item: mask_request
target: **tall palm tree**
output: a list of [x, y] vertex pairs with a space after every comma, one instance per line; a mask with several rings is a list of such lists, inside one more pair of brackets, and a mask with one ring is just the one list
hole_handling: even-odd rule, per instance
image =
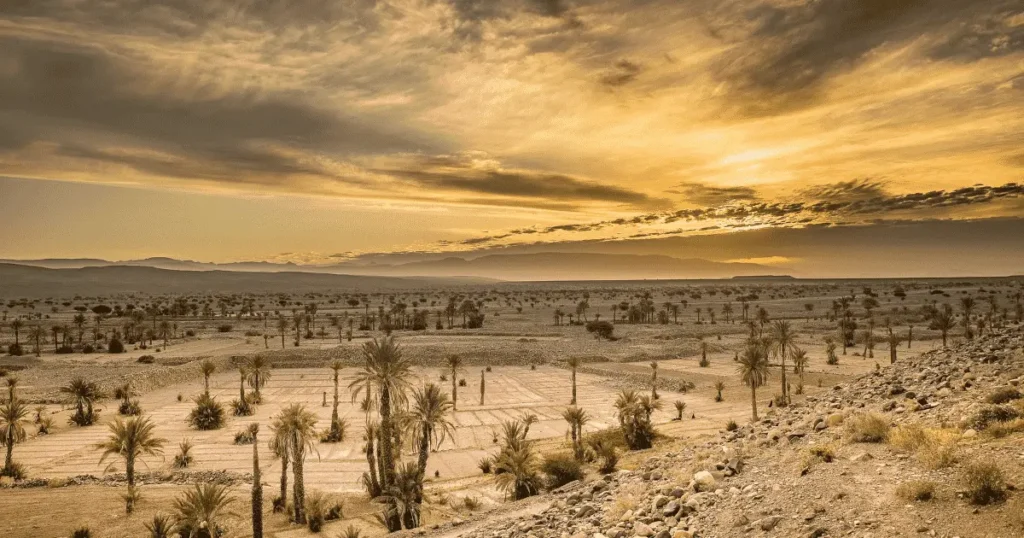
[[279, 332], [281, 340], [281, 345], [283, 350], [285, 347], [285, 337], [289, 327], [289, 323], [287, 319], [282, 314], [278, 319], [277, 324], [277, 328]]
[[570, 405], [577, 405], [577, 370], [582, 364], [581, 358], [576, 356], [570, 356], [567, 360], [567, 364], [571, 370], [571, 382], [572, 386], [571, 391], [571, 398]]
[[134, 508], [135, 494], [135, 466], [137, 458], [146, 455], [154, 455], [162, 453], [162, 448], [167, 439], [156, 437], [154, 430], [155, 426], [148, 417], [131, 417], [125, 421], [119, 418], [109, 425], [110, 433], [109, 437], [96, 445], [97, 449], [103, 450], [100, 460], [101, 464], [108, 456], [115, 455], [124, 458], [129, 494], [125, 497], [127, 513], [132, 513]]
[[37, 325], [30, 328], [28, 337], [33, 342], [34, 352], [37, 357], [41, 356], [41, 351], [42, 343], [46, 338], [46, 331], [40, 326]]
[[210, 377], [216, 370], [216, 366], [211, 360], [207, 359], [200, 364], [200, 371], [204, 378], [204, 389], [206, 396], [210, 396], [210, 387], [209, 383]]
[[900, 343], [902, 339], [901, 337], [890, 329], [888, 334], [887, 341], [889, 345], [890, 354], [890, 358], [891, 364], [895, 364], [897, 357], [897, 348]]
[[271, 376], [271, 365], [268, 359], [261, 355], [257, 354], [251, 356], [246, 362], [245, 367], [247, 374], [247, 381], [250, 387], [254, 390], [256, 403], [262, 402], [261, 389], [264, 387]]
[[275, 500], [273, 508], [275, 512], [284, 511], [287, 505], [288, 473], [290, 458], [290, 442], [289, 432], [287, 427], [279, 415], [272, 420], [271, 425], [272, 437], [267, 445], [274, 457], [281, 460], [281, 477], [279, 483], [279, 498]]
[[[383, 463], [383, 472], [380, 478], [382, 490], [388, 490], [395, 482], [395, 451], [399, 448], [393, 443], [396, 436], [394, 409], [401, 406], [406, 400], [405, 392], [409, 388], [412, 376], [412, 362], [403, 356], [401, 348], [389, 334], [379, 340], [375, 339], [364, 344], [362, 351], [364, 362], [363, 368], [349, 385], [354, 401], [363, 390], [374, 393], [380, 418], [379, 434], [377, 441]], [[392, 520], [389, 529], [394, 530], [402, 523]]]
[[415, 500], [418, 505], [423, 502], [423, 485], [429, 453], [432, 446], [436, 451], [448, 436], [454, 438], [455, 426], [451, 419], [453, 405], [447, 394], [443, 392], [439, 386], [433, 383], [428, 383], [423, 387], [414, 391], [409, 419], [414, 438], [419, 442], [419, 449], [417, 465], [417, 481], [418, 487]]
[[20, 341], [19, 339], [20, 331], [24, 326], [24, 322], [19, 319], [13, 319], [9, 324], [15, 336], [15, 345], [20, 347]]
[[317, 438], [316, 425], [316, 416], [300, 404], [292, 404], [282, 410], [279, 416], [281, 422], [288, 432], [288, 448], [292, 456], [294, 522], [301, 524], [306, 524], [305, 503], [304, 474], [303, 468], [306, 451], [315, 451], [315, 442]]
[[657, 400], [659, 397], [657, 391], [657, 387], [658, 365], [657, 361], [653, 361], [649, 364], [652, 370], [651, 389], [651, 395], [652, 399]]
[[451, 378], [452, 386], [452, 396], [451, 400], [452, 404], [452, 411], [457, 410], [457, 378], [459, 374], [463, 372], [463, 367], [464, 361], [458, 354], [450, 354], [446, 356], [446, 363]]
[[25, 426], [28, 422], [29, 409], [26, 403], [18, 399], [12, 398], [0, 407], [0, 446], [6, 446], [6, 454], [2, 471], [0, 475], [13, 476], [14, 472], [13, 461], [13, 449], [15, 444], [23, 442], [28, 438]]
[[84, 378], [78, 377], [71, 380], [68, 385], [60, 388], [60, 392], [68, 395], [69, 403], [76, 406], [76, 413], [72, 416], [71, 421], [80, 426], [91, 425], [95, 419], [94, 404], [97, 400], [101, 399], [103, 395], [98, 386], [93, 382], [86, 381]]
[[340, 372], [344, 365], [342, 361], [338, 360], [334, 360], [331, 364], [332, 375], [334, 388], [332, 413], [330, 431], [327, 438], [333, 442], [342, 442], [344, 429], [338, 411], [339, 405], [339, 386]]
[[789, 322], [784, 320], [778, 320], [772, 323], [770, 330], [770, 336], [772, 349], [781, 360], [781, 372], [782, 394], [783, 399], [788, 405], [789, 401], [789, 390], [787, 381], [786, 366], [786, 362], [787, 350], [793, 346], [795, 342], [795, 335], [792, 330]]
[[261, 471], [259, 463], [258, 442], [259, 423], [251, 423], [249, 426], [249, 432], [253, 440], [253, 479], [251, 495], [252, 520], [253, 538], [262, 538], [263, 534], [263, 494], [261, 480]]
[[563, 419], [569, 424], [574, 456], [578, 461], [582, 461], [583, 457], [583, 427], [589, 422], [590, 418], [589, 414], [581, 408], [573, 406], [566, 409], [562, 415]]
[[809, 362], [806, 350], [805, 350], [795, 345], [790, 350], [790, 355], [793, 362], [793, 372], [799, 376], [798, 394], [802, 393], [806, 368]]
[[229, 496], [227, 486], [211, 483], [206, 484], [196, 484], [193, 489], [187, 490], [174, 501], [178, 529], [184, 538], [215, 538], [218, 534], [218, 520], [224, 516], [229, 505], [235, 501]]
[[740, 357], [738, 363], [739, 374], [744, 384], [751, 388], [752, 417], [754, 421], [759, 420], [757, 411], [756, 390], [765, 385], [770, 374], [768, 363], [768, 357], [765, 348], [757, 343], [751, 342], [746, 347]]
[[373, 421], [368, 416], [364, 430], [364, 450], [368, 465], [368, 472], [363, 475], [363, 483], [371, 499], [378, 497], [382, 492], [379, 478], [378, 467], [379, 458], [376, 443], [379, 431], [379, 422]]
[[947, 348], [947, 336], [950, 330], [954, 328], [955, 324], [953, 316], [952, 309], [949, 305], [944, 305], [944, 308], [933, 314], [931, 322], [928, 327], [932, 330], [938, 330], [941, 334], [943, 348]]

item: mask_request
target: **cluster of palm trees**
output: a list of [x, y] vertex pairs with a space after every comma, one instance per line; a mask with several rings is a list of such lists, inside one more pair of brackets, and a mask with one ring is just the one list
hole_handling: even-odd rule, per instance
[[20, 466], [13, 461], [13, 451], [15, 444], [23, 442], [27, 439], [27, 430], [29, 411], [27, 403], [19, 398], [16, 390], [18, 382], [17, 378], [9, 375], [5, 379], [7, 386], [7, 399], [0, 407], [0, 446], [6, 447], [6, 452], [3, 467], [0, 471], [0, 476], [5, 476], [13, 478], [21, 478], [24, 473]]

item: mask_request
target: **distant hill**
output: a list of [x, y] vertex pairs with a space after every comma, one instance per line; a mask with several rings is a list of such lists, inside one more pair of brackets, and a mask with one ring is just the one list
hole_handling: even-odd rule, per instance
[[795, 280], [795, 277], [788, 275], [749, 275], [747, 276], [734, 276], [733, 279], [736, 280]]
[[693, 258], [685, 259], [661, 255], [540, 252], [516, 254], [492, 254], [471, 258], [454, 256], [442, 257], [436, 255], [430, 259], [390, 263], [373, 263], [358, 259], [329, 265], [300, 265], [291, 263], [245, 262], [219, 264], [161, 257], [113, 262], [94, 259], [75, 259], [7, 260], [10, 263], [58, 269], [110, 267], [147, 267], [180, 271], [210, 272], [216, 271], [276, 273], [280, 272], [402, 277], [467, 277], [520, 281], [684, 279], [717, 279], [741, 276], [766, 275], [772, 268], [752, 263], [732, 263]]
[[102, 295], [133, 292], [160, 293], [186, 293], [217, 292], [224, 293], [263, 292], [267, 293], [286, 292], [302, 293], [313, 291], [342, 290], [362, 292], [395, 289], [414, 289], [482, 283], [483, 279], [449, 278], [412, 278], [294, 272], [187, 271], [131, 266], [111, 266], [57, 269], [0, 263], [0, 297], [52, 297], [82, 295]]

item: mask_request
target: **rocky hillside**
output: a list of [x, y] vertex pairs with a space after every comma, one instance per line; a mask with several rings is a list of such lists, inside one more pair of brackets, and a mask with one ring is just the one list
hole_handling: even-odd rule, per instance
[[768, 410], [761, 421], [697, 440], [670, 442], [636, 457], [634, 468], [577, 482], [502, 514], [429, 531], [438, 535], [472, 537], [583, 538], [780, 536], [785, 537], [884, 537], [907, 536], [970, 537], [1024, 537], [1024, 495], [1014, 485], [1024, 485], [1024, 407], [1018, 387], [1024, 380], [1024, 338], [1019, 327], [891, 365], [783, 409]]

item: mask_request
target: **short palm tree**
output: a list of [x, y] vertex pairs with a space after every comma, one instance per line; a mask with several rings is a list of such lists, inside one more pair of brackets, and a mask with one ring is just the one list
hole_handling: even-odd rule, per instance
[[720, 402], [724, 400], [722, 393], [725, 387], [725, 383], [719, 380], [714, 383], [714, 387], [716, 391], [716, 395], [715, 400], [716, 402]]
[[947, 338], [949, 331], [955, 327], [955, 321], [953, 315], [952, 309], [947, 306], [934, 314], [931, 320], [929, 327], [932, 330], [936, 330], [940, 331], [943, 349], [947, 347]]
[[741, 354], [738, 363], [738, 368], [741, 379], [745, 385], [751, 388], [751, 398], [753, 420], [757, 422], [758, 418], [756, 395], [756, 390], [765, 385], [769, 376], [768, 360], [765, 348], [757, 343], [750, 342]]
[[96, 383], [88, 381], [80, 377], [71, 380], [68, 385], [60, 388], [60, 392], [67, 395], [70, 404], [76, 406], [76, 412], [71, 418], [71, 423], [81, 426], [91, 425], [95, 419], [94, 403], [103, 397], [103, 395]]
[[184, 491], [174, 502], [177, 527], [182, 537], [195, 538], [214, 538], [219, 535], [218, 528], [218, 521], [227, 514], [227, 508], [235, 501], [229, 495], [227, 486], [212, 483], [195, 485], [192, 489]]
[[330, 365], [333, 375], [334, 394], [330, 429], [325, 440], [331, 442], [340, 442], [344, 440], [345, 427], [340, 418], [338, 410], [339, 406], [339, 388], [340, 372], [344, 366], [343, 362], [339, 360], [335, 360]]
[[581, 357], [571, 356], [567, 360], [567, 364], [571, 370], [571, 398], [570, 405], [577, 405], [577, 370], [582, 363]]
[[115, 455], [124, 458], [129, 494], [125, 497], [126, 503], [126, 512], [130, 514], [134, 510], [135, 492], [135, 465], [138, 458], [145, 455], [154, 455], [162, 453], [162, 448], [166, 440], [155, 436], [155, 425], [148, 417], [130, 417], [126, 421], [119, 418], [109, 425], [110, 434], [107, 439], [97, 444], [96, 448], [103, 450], [100, 460], [101, 464], [108, 456]]
[[271, 365], [269, 361], [261, 355], [257, 354], [252, 356], [246, 361], [245, 368], [247, 375], [247, 381], [250, 387], [254, 389], [256, 404], [262, 401], [261, 389], [264, 387], [271, 376]]
[[392, 521], [398, 521], [401, 528], [412, 529], [418, 527], [420, 523], [420, 506], [422, 502], [422, 486], [419, 476], [418, 466], [412, 462], [406, 462], [399, 465], [396, 471], [396, 482], [384, 491], [380, 498], [385, 502], [385, 510], [379, 519], [386, 526]]
[[459, 355], [453, 354], [446, 355], [446, 362], [447, 368], [451, 377], [452, 387], [452, 395], [451, 399], [453, 412], [457, 409], [457, 379], [459, 374], [463, 372], [464, 361]]
[[206, 395], [209, 396], [210, 392], [210, 377], [216, 370], [216, 366], [211, 360], [207, 359], [200, 364], [200, 371], [204, 377], [204, 390]]
[[12, 376], [10, 375], [5, 378], [5, 383], [7, 387], [8, 395], [8, 401], [12, 401], [15, 400], [16, 394], [16, 390], [19, 383], [19, 378], [16, 376]]
[[180, 536], [177, 532], [173, 521], [169, 516], [162, 514], [156, 514], [150, 522], [145, 523], [145, 528], [150, 532], [150, 538], [171, 538]]
[[542, 486], [542, 481], [539, 471], [539, 458], [531, 443], [523, 441], [504, 448], [495, 461], [495, 478], [497, 487], [513, 500], [519, 500], [539, 493]]
[[570, 436], [572, 441], [574, 457], [579, 461], [582, 461], [584, 453], [583, 448], [583, 428], [590, 420], [589, 414], [581, 408], [573, 406], [568, 408], [563, 412], [562, 417], [568, 424], [570, 428]]
[[686, 402], [679, 400], [674, 401], [674, 406], [677, 412], [677, 420], [681, 421], [683, 417], [683, 413], [686, 407]]
[[0, 475], [11, 476], [16, 475], [13, 460], [13, 451], [14, 445], [23, 442], [27, 439], [27, 433], [25, 427], [28, 423], [29, 408], [25, 402], [17, 399], [10, 399], [0, 407], [0, 446], [6, 446], [6, 454], [2, 471]]

